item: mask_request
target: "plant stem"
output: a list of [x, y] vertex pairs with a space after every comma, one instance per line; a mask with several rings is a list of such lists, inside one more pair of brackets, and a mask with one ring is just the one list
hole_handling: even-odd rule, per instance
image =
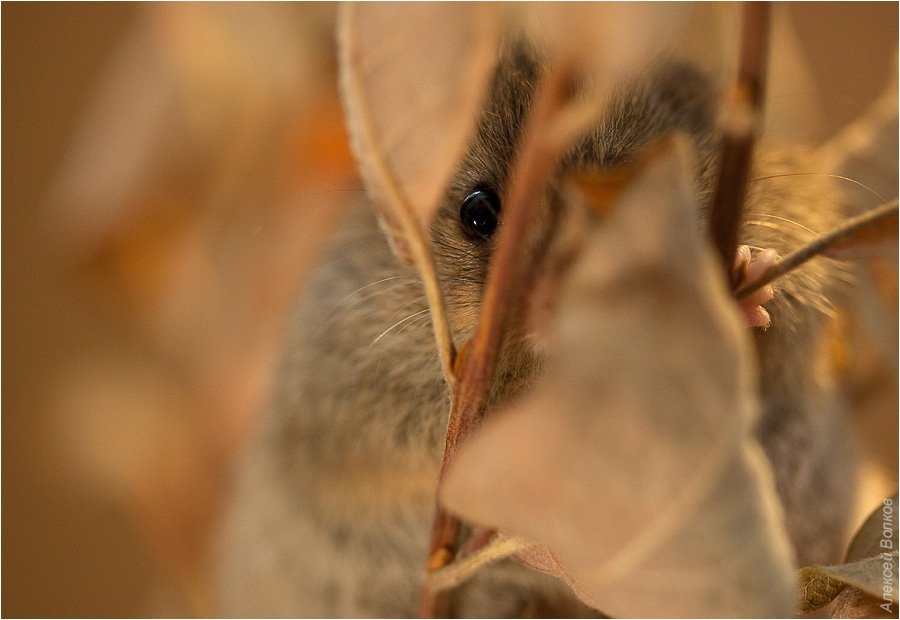
[[[530, 227], [562, 150], [569, 145], [549, 134], [553, 120], [566, 105], [572, 93], [573, 76], [570, 64], [564, 64], [549, 72], [536, 94], [534, 106], [524, 133], [520, 159], [515, 164], [504, 211], [504, 222], [498, 233], [497, 247], [489, 269], [481, 313], [475, 335], [461, 350], [457, 359], [457, 382], [451, 396], [451, 407], [441, 471], [441, 481], [454, 460], [461, 445], [471, 437], [481, 422], [489, 389], [502, 347], [515, 293], [522, 290], [522, 283], [531, 271], [531, 262], [526, 241]], [[457, 556], [460, 521], [438, 505], [434, 522], [428, 556], [427, 569], [431, 572], [449, 564]], [[426, 583], [423, 587], [419, 608], [420, 617], [445, 616], [449, 610], [449, 594], [432, 592]]]
[[[862, 234], [879, 225], [884, 225], [889, 218], [897, 219], [898, 211], [898, 199], [891, 201], [855, 217], [836, 229], [816, 239], [807, 245], [796, 250], [768, 269], [757, 279], [738, 288], [733, 295], [738, 299], [743, 299], [762, 287], [793, 270], [812, 258], [833, 249], [850, 240], [858, 234]], [[896, 235], [896, 222], [891, 229]]]
[[731, 273], [738, 243], [738, 231], [742, 220], [758, 122], [764, 96], [768, 37], [769, 7], [767, 2], [745, 2], [742, 8], [742, 36], [737, 81], [725, 106], [722, 125], [722, 149], [717, 180], [713, 195], [710, 216], [710, 235], [727, 273]]

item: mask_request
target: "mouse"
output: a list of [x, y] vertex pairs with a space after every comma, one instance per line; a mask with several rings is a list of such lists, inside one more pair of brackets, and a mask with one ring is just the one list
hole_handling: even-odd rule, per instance
[[[360, 193], [300, 295], [288, 325], [277, 380], [257, 431], [235, 469], [233, 491], [218, 541], [216, 578], [219, 612], [230, 617], [412, 617], [416, 612], [433, 516], [449, 403], [420, 276], [393, 255], [365, 194]], [[846, 538], [854, 477], [854, 447], [842, 417], [825, 344], [836, 305], [846, 293], [849, 272], [836, 260], [816, 259], [780, 279], [766, 308], [772, 320], [766, 329], [749, 327], [759, 364], [758, 391], [762, 410], [756, 433], [772, 467], [797, 565], [839, 561]], [[429, 230], [454, 334], [463, 342], [473, 335], [510, 176], [538, 82], [547, 69], [540, 53], [520, 39], [503, 47], [472, 139]], [[675, 131], [688, 135], [697, 153], [693, 179], [701, 202], [697, 226], [702, 226], [712, 192], [721, 137], [716, 123], [721, 96], [710, 77], [688, 63], [660, 59], [646, 72], [620, 83], [600, 119], [562, 158], [553, 179], [583, 167], [614, 169], [637, 159], [646, 146]], [[838, 191], [819, 176], [783, 176], [817, 169], [815, 150], [760, 143], [756, 152], [740, 241], [755, 252], [765, 249], [784, 255], [808, 239], [809, 230], [826, 231], [842, 219]], [[597, 617], [601, 613], [582, 604], [561, 582], [508, 560], [486, 567], [454, 592], [452, 615], [464, 617]], [[540, 375], [543, 355], [525, 333], [509, 334], [491, 389], [492, 406], [526, 393]], [[566, 206], [552, 181], [542, 208], [547, 217]]]

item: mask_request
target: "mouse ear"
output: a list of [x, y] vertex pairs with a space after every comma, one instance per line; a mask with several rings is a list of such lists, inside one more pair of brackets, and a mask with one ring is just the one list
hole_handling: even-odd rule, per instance
[[403, 3], [361, 3], [345, 5], [339, 17], [338, 36], [341, 89], [352, 147], [365, 185], [396, 255], [409, 264], [415, 262], [413, 244], [424, 243], [427, 228], [473, 131], [497, 56], [494, 9], [483, 4]]

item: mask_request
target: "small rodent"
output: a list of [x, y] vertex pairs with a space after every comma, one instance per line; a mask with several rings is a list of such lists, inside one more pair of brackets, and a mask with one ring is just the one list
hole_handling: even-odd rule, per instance
[[[362, 200], [350, 213], [308, 286], [291, 322], [277, 384], [258, 434], [238, 468], [235, 493], [225, 525], [217, 576], [220, 612], [230, 616], [404, 617], [414, 616], [432, 520], [449, 403], [419, 276], [393, 256], [369, 206]], [[772, 463], [799, 565], [840, 559], [853, 486], [852, 446], [842, 428], [822, 344], [832, 307], [846, 278], [838, 263], [819, 258], [780, 280], [769, 308], [772, 327], [753, 333], [760, 359], [762, 416], [758, 435]], [[504, 50], [476, 134], [432, 227], [435, 255], [455, 334], [463, 341], [473, 333], [497, 221], [492, 210], [501, 209], [521, 131], [543, 69], [528, 45], [519, 43]], [[621, 88], [601, 122], [562, 160], [560, 171], [586, 166], [617, 167], [635, 158], [644, 146], [667, 133], [680, 130], [693, 138], [699, 158], [696, 180], [702, 198], [709, 198], [718, 143], [715, 129], [718, 97], [707, 78], [689, 65], [667, 62]], [[809, 236], [802, 227], [823, 232], [840, 220], [836, 193], [818, 177], [794, 176], [752, 182], [742, 243], [786, 254]], [[561, 583], [509, 561], [486, 569], [456, 592], [453, 613], [462, 616], [591, 616], [597, 613], [581, 605]], [[495, 400], [501, 400], [533, 383], [541, 362], [525, 339], [513, 337], [499, 370]], [[817, 170], [813, 153], [760, 147], [752, 178]], [[559, 199], [550, 189], [546, 212], [552, 213]]]

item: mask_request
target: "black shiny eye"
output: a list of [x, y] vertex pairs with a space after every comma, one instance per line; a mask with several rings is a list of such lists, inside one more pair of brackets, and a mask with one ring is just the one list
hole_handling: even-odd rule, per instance
[[500, 210], [500, 200], [496, 193], [491, 188], [478, 188], [471, 192], [462, 203], [460, 210], [460, 222], [465, 233], [471, 238], [477, 240], [486, 240], [490, 238], [497, 228]]

